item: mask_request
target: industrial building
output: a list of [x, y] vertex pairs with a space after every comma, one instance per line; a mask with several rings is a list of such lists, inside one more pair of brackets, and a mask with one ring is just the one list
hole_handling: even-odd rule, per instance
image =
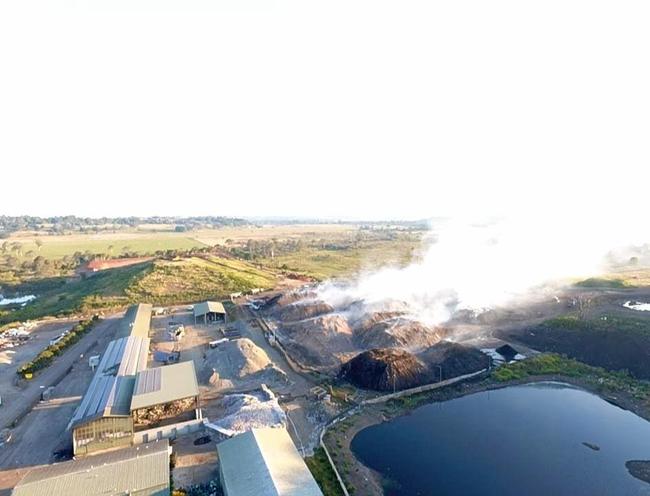
[[259, 428], [240, 434], [217, 445], [219, 459], [221, 484], [225, 496], [323, 496], [319, 487], [297, 450], [286, 429], [282, 428]]
[[194, 313], [195, 324], [202, 320], [204, 324], [216, 322], [221, 322], [226, 323], [227, 319], [227, 315], [224, 307], [221, 302], [206, 301], [195, 305], [193, 309]]
[[98, 365], [89, 387], [68, 426], [72, 431], [74, 455], [85, 455], [108, 449], [128, 446], [149, 440], [150, 435], [146, 433], [136, 436], [136, 432], [146, 430], [153, 424], [157, 425], [169, 418], [184, 416], [183, 420], [201, 419], [199, 393], [193, 362], [180, 363], [160, 368], [147, 369], [150, 340], [148, 336], [151, 318], [151, 305], [136, 305], [127, 311], [118, 331], [118, 338], [110, 342]]
[[117, 337], [122, 337], [133, 336], [146, 338], [148, 337], [151, 324], [151, 317], [153, 308], [151, 304], [137, 304], [128, 308], [124, 316], [121, 320], [119, 329], [117, 333]]
[[168, 496], [170, 492], [170, 448], [167, 439], [71, 461], [41, 467], [30, 470], [12, 491], [12, 496], [31, 496], [54, 495], [79, 496]]

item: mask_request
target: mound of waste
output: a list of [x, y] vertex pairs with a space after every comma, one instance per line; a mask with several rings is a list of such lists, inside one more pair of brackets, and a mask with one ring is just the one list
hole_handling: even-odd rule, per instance
[[273, 312], [279, 319], [277, 334], [281, 343], [294, 359], [305, 366], [316, 368], [324, 372], [337, 372], [341, 364], [351, 356], [370, 349], [393, 348], [402, 348], [415, 353], [428, 348], [442, 340], [446, 335], [446, 330], [440, 327], [431, 327], [411, 318], [403, 310], [403, 304], [399, 302], [388, 302], [386, 309], [382, 310], [380, 305], [372, 305], [366, 308], [358, 301], [336, 310], [330, 305], [318, 300], [311, 299], [305, 302], [293, 302], [281, 308], [276, 308]]
[[332, 312], [334, 309], [331, 305], [319, 300], [308, 300], [293, 303], [282, 307], [277, 313], [280, 319], [287, 322], [298, 321], [308, 319]]
[[476, 348], [448, 341], [441, 341], [441, 342], [418, 354], [418, 358], [428, 365], [435, 380], [440, 380], [440, 371], [442, 371], [442, 379], [449, 379], [454, 377], [471, 373], [487, 368], [489, 365], [489, 357]]
[[390, 391], [411, 388], [428, 382], [429, 376], [429, 368], [412, 353], [402, 349], [385, 348], [381, 349], [372, 349], [361, 353], [343, 365], [339, 376], [362, 388], [383, 391]]
[[273, 384], [287, 381], [286, 374], [274, 365], [264, 350], [256, 345], [249, 338], [241, 338], [219, 344], [216, 348], [207, 350], [202, 370], [201, 377], [202, 382], [208, 382], [212, 385], [224, 389], [234, 389], [247, 386], [249, 382], [262, 381]]
[[276, 396], [269, 388], [262, 384], [261, 390], [246, 394], [233, 394], [225, 396], [219, 400], [216, 406], [221, 409], [221, 414], [218, 420], [210, 422], [222, 432], [231, 435], [242, 433], [255, 428], [286, 426], [286, 415], [280, 406]]
[[412, 351], [427, 348], [439, 342], [445, 335], [444, 329], [429, 327], [415, 320], [399, 315], [380, 313], [370, 315], [362, 321], [361, 325], [355, 329], [356, 340], [360, 347], [367, 348], [404, 347]]
[[357, 350], [357, 346], [353, 343], [353, 333], [345, 317], [339, 314], [329, 314], [311, 319], [284, 324], [279, 331], [282, 343], [289, 353], [302, 363], [313, 367], [328, 368], [337, 368], [340, 364], [339, 355], [348, 353]]
[[342, 366], [339, 376], [361, 388], [382, 391], [388, 391], [406, 389], [479, 371], [488, 367], [489, 358], [479, 350], [471, 347], [447, 341], [442, 341], [417, 354], [399, 348], [385, 348], [368, 350], [357, 355]]

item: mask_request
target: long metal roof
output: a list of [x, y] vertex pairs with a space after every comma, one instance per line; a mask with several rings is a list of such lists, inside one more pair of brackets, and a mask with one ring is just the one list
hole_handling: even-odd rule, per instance
[[226, 314], [225, 308], [221, 302], [208, 301], [200, 303], [194, 305], [194, 316], [197, 317], [210, 313]]
[[128, 416], [135, 380], [136, 374], [146, 368], [150, 341], [148, 337], [151, 322], [152, 304], [139, 304], [129, 307], [119, 324], [117, 334], [118, 338], [109, 343], [103, 355], [88, 389], [70, 422], [68, 428], [102, 417], [115, 416]]
[[199, 395], [199, 391], [193, 361], [184, 362], [140, 371], [136, 376], [131, 405], [131, 411]]
[[263, 428], [252, 430], [234, 437], [217, 445], [222, 477], [221, 481], [225, 494], [241, 496], [323, 496], [321, 490], [295, 447], [285, 428]]
[[99, 364], [87, 391], [69, 423], [70, 427], [93, 420], [97, 418], [113, 416], [128, 416], [130, 412], [130, 404], [134, 386], [136, 373], [146, 369], [150, 339], [134, 336], [130, 336], [117, 339], [110, 342]]
[[78, 460], [54, 464], [34, 469], [28, 472], [13, 490], [12, 496], [64, 495], [69, 496], [107, 496], [131, 494], [155, 496], [169, 494], [169, 442], [165, 439], [159, 441], [83, 458]]
[[120, 323], [117, 335], [119, 337], [135, 336], [144, 337], [148, 337], [151, 322], [152, 306], [151, 304], [137, 304], [128, 308]]

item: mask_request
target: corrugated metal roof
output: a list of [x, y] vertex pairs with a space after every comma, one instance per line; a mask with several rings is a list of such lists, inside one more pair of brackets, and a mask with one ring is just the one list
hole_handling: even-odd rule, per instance
[[221, 302], [206, 301], [198, 304], [194, 305], [194, 316], [197, 317], [202, 316], [208, 313], [226, 314], [225, 308]]
[[264, 428], [252, 430], [234, 437], [217, 445], [222, 476], [221, 482], [226, 494], [241, 496], [323, 496], [320, 489], [294, 445], [285, 428]]
[[131, 411], [199, 395], [199, 391], [193, 361], [186, 361], [181, 363], [144, 370], [138, 373], [136, 377], [133, 395], [131, 402]]
[[[86, 457], [78, 460], [60, 463], [34, 469], [27, 473], [12, 492], [12, 496], [64, 495], [69, 496], [108, 496], [130, 494], [139, 490], [138, 494], [169, 494], [169, 445], [167, 439], [155, 442], [119, 450], [104, 454]], [[167, 493], [159, 492], [162, 487]]]
[[118, 337], [136, 336], [141, 337], [148, 337], [151, 323], [152, 305], [150, 304], [139, 304], [129, 307], [121, 321], [117, 334]]
[[135, 375], [146, 368], [150, 339], [134, 336], [130, 336], [111, 341], [102, 357], [87, 391], [69, 423], [69, 428], [104, 416], [128, 416], [135, 379]]

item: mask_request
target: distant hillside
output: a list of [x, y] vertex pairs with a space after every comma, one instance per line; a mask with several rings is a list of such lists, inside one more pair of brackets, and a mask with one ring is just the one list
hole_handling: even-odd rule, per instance
[[66, 315], [80, 312], [84, 313], [123, 306], [135, 302], [150, 302], [156, 304], [170, 304], [191, 302], [209, 298], [216, 299], [227, 298], [230, 293], [258, 288], [272, 288], [277, 282], [275, 273], [267, 270], [261, 270], [246, 262], [213, 256], [204, 259], [196, 257], [184, 258], [171, 261], [162, 260], [150, 261], [126, 267], [107, 269], [84, 278], [70, 279], [58, 277], [20, 285], [21, 294], [35, 294], [38, 298], [24, 307], [0, 314], [0, 325], [10, 322], [34, 319], [50, 315]]
[[243, 261], [213, 256], [202, 258], [194, 257], [171, 261], [157, 260], [149, 271], [126, 288], [126, 293], [131, 300], [165, 304], [196, 301], [209, 298], [217, 299], [226, 298], [233, 292], [246, 291], [256, 288], [273, 288], [277, 281], [276, 274], [272, 271], [260, 269], [249, 263]]

